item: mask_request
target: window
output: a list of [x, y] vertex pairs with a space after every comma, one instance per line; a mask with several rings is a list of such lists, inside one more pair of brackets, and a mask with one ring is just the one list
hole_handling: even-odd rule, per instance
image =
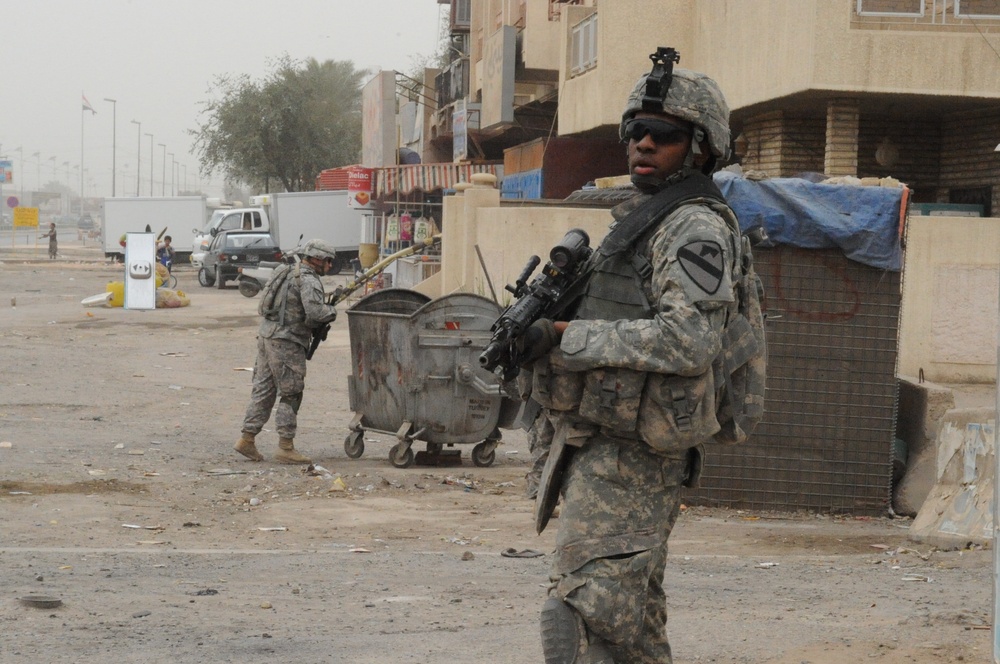
[[877, 16], [904, 16], [923, 17], [925, 12], [925, 0], [857, 0], [857, 11], [858, 15]]
[[955, 0], [954, 14], [958, 18], [1000, 18], [1000, 4], [995, 0]]
[[471, 22], [471, 0], [453, 0], [452, 6], [451, 25], [452, 30], [459, 28], [469, 29]]
[[570, 71], [571, 75], [577, 75], [597, 66], [597, 13], [593, 13], [573, 27], [572, 32]]

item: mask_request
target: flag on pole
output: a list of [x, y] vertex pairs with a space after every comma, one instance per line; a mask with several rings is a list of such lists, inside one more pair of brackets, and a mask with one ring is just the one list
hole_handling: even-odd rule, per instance
[[92, 114], [96, 114], [96, 110], [92, 107], [90, 103], [82, 93], [82, 110], [88, 110], [92, 112]]

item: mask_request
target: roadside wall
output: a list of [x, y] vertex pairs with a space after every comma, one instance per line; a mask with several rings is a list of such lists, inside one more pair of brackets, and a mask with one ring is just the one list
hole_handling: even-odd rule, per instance
[[[939, 383], [992, 383], [996, 377], [998, 298], [1000, 279], [1000, 218], [986, 218], [912, 216], [908, 219], [900, 328], [898, 372]], [[581, 227], [590, 234], [593, 247], [604, 237], [611, 218], [607, 209], [571, 208], [536, 205], [501, 206], [493, 175], [481, 174], [478, 185], [460, 185], [458, 195], [444, 198], [442, 271], [439, 279], [420, 288], [432, 297], [459, 291], [472, 292], [491, 298], [489, 286], [475, 249], [477, 244], [500, 304], [509, 304], [509, 294], [502, 288], [515, 280], [531, 254], [546, 260], [546, 253], [570, 228]]]
[[998, 300], [1000, 277], [1000, 218], [910, 216], [907, 223], [899, 352], [899, 374], [922, 376], [927, 380], [939, 383], [992, 383], [996, 378]]

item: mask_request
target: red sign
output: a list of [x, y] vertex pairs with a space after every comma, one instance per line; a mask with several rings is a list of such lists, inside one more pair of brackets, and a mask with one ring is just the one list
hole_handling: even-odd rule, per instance
[[370, 209], [372, 206], [374, 169], [357, 166], [348, 169], [348, 202], [350, 207], [358, 209]]

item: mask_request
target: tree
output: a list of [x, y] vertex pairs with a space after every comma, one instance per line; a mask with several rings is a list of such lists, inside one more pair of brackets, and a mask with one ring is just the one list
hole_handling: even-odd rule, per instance
[[356, 163], [359, 159], [361, 143], [361, 86], [367, 71], [356, 69], [351, 61], [317, 61], [313, 57], [302, 63], [294, 62], [286, 55], [276, 61], [272, 71], [260, 81], [253, 81], [246, 75], [218, 77], [210, 91], [215, 97], [203, 104], [204, 123], [192, 132], [203, 174], [222, 173], [230, 181], [266, 191], [277, 181], [285, 191], [312, 190], [320, 170]]

